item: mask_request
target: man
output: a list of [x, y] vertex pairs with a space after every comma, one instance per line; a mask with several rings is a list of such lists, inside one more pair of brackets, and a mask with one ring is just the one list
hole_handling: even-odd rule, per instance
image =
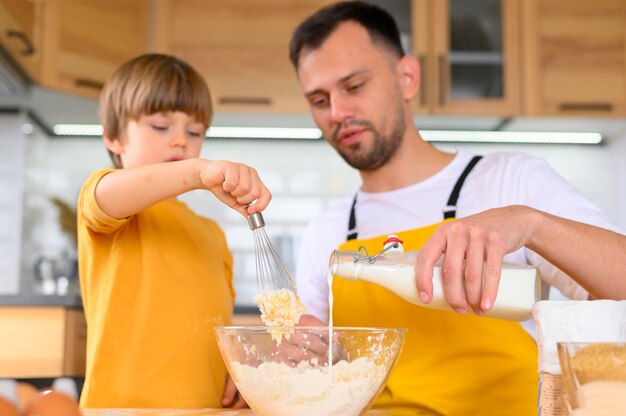
[[[395, 21], [379, 7], [359, 2], [345, 2], [323, 8], [303, 22], [295, 31], [290, 46], [291, 59], [314, 119], [328, 141], [346, 161], [360, 172], [363, 184], [356, 194], [326, 211], [309, 226], [303, 238], [296, 275], [299, 294], [310, 315], [303, 317], [300, 324], [322, 324], [327, 321], [329, 288], [326, 282], [328, 260], [333, 249], [356, 250], [362, 245], [371, 253], [379, 252], [387, 234], [397, 234], [407, 250], [419, 249], [441, 223], [499, 206], [521, 204], [606, 228], [611, 227], [604, 214], [553, 171], [543, 160], [519, 154], [493, 154], [479, 158], [463, 150], [450, 154], [438, 150], [422, 139], [413, 122], [410, 103], [420, 87], [420, 68], [414, 57], [403, 54]], [[376, 405], [406, 410], [410, 414], [467, 415], [536, 415], [538, 385], [536, 344], [519, 323], [478, 317], [468, 314], [469, 307], [479, 315], [493, 306], [498, 281], [487, 282], [484, 289], [463, 290], [463, 278], [476, 273], [466, 270], [464, 276], [449, 280], [445, 290], [446, 298], [458, 314], [420, 308], [373, 284], [335, 279], [332, 285], [334, 300], [333, 318], [337, 326], [408, 327], [409, 331], [402, 355]], [[572, 298], [587, 299], [588, 292], [532, 251], [521, 249], [507, 256], [505, 260], [533, 264], [539, 269], [545, 282], [556, 286]], [[423, 302], [430, 301], [426, 290]]]

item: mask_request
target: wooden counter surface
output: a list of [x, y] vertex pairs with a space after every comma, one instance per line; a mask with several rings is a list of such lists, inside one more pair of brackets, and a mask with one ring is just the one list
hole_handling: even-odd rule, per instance
[[[80, 301], [80, 298], [65, 298], [58, 296], [4, 296], [1, 300], [13, 299], [12, 303], [0, 304], [0, 378], [39, 378], [82, 377], [85, 373], [87, 327], [82, 307], [60, 305], [64, 302], [70, 303], [71, 299]], [[232, 325], [263, 325], [259, 314], [249, 313], [245, 314], [235, 314], [232, 319]], [[19, 303], [26, 302], [25, 306]]]
[[81, 409], [83, 416], [203, 416], [208, 415], [215, 416], [219, 415], [226, 416], [252, 416], [253, 414], [250, 409], [240, 410], [218, 409], [188, 409], [184, 410], [180, 409]]
[[[241, 410], [219, 409], [188, 409], [184, 410], [180, 409], [81, 409], [83, 416], [254, 416], [254, 413], [249, 409]], [[371, 410], [366, 413], [366, 416], [388, 416], [392, 415], [392, 410]]]

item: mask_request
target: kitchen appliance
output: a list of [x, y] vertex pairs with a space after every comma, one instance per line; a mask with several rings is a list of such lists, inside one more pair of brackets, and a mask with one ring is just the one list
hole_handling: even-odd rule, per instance
[[38, 291], [46, 295], [65, 295], [76, 289], [78, 268], [78, 260], [72, 257], [65, 251], [58, 256], [47, 256], [41, 255], [34, 261], [33, 270]]

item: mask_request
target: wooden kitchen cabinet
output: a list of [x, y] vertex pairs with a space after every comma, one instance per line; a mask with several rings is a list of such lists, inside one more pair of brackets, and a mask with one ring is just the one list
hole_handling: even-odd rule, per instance
[[411, 33], [412, 53], [418, 58], [422, 71], [421, 90], [414, 108], [418, 114], [457, 115], [484, 115], [513, 116], [519, 114], [521, 107], [520, 95], [519, 46], [519, 16], [520, 2], [515, 0], [411, 0]]
[[622, 117], [626, 115], [626, 0], [599, 0], [591, 2], [586, 0], [523, 0], [524, 36], [524, 51], [523, 55], [525, 88], [524, 110], [527, 115], [558, 116], [615, 116]]
[[289, 60], [288, 45], [293, 31], [304, 18], [331, 0], [275, 0], [269, 1], [247, 0], [209, 2], [202, 0], [157, 0], [153, 3], [154, 11], [154, 38], [156, 51], [175, 55], [185, 60], [198, 70], [208, 83], [216, 111], [246, 111], [300, 113], [308, 113], [308, 106], [302, 94], [293, 68]]
[[[422, 70], [422, 84], [414, 105], [414, 113], [423, 115], [546, 116], [626, 116], [626, 0], [399, 0], [370, 0], [389, 10], [400, 8], [395, 20], [409, 20], [406, 33], [411, 45], [408, 51], [418, 57]], [[0, 44], [32, 79], [44, 87], [96, 98], [103, 84], [118, 66], [133, 57], [149, 51], [169, 53], [187, 60], [204, 76], [209, 85], [216, 111], [309, 113], [288, 56], [288, 43], [294, 29], [305, 17], [334, 0], [250, 0], [224, 1], [188, 0], [124, 0], [52, 1], [0, 0]]]
[[148, 0], [100, 0], [96, 1], [47, 1], [42, 3], [44, 8], [41, 74], [39, 81], [42, 86], [86, 96], [99, 97], [102, 86], [118, 66], [132, 58], [148, 51]]
[[0, 0], [0, 44], [19, 65], [24, 72], [33, 80], [38, 79], [39, 75], [41, 50], [40, 45], [41, 33], [41, 3], [36, 1], [12, 0]]
[[[331, 1], [315, 0], [292, 2], [288, 0], [220, 2], [210, 3], [200, 0], [155, 0], [155, 46], [157, 51], [177, 55], [191, 63], [208, 81], [217, 111], [309, 112], [288, 57], [288, 43], [294, 29], [305, 17]], [[399, 5], [406, 8], [411, 17], [410, 35], [412, 50], [422, 65], [422, 86], [414, 108], [417, 114], [512, 115], [520, 112], [518, 69], [518, 0], [409, 0], [391, 5], [382, 0], [375, 3], [390, 10]], [[464, 43], [469, 49], [456, 49], [452, 38], [461, 38], [467, 34], [476, 36], [480, 30], [487, 42]], [[456, 26], [455, 22], [475, 22], [473, 33], [467, 33], [468, 24]], [[396, 11], [396, 19], [405, 13]]]
[[82, 309], [56, 306], [45, 307], [33, 306], [1, 306], [0, 311], [0, 367], [0, 378], [54, 378], [64, 376], [83, 376], [85, 371], [86, 343], [86, 323]]

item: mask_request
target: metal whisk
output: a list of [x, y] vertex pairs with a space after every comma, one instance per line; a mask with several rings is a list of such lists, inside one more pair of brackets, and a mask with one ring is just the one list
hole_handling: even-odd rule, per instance
[[249, 227], [253, 231], [255, 250], [256, 269], [257, 281], [257, 286], [260, 293], [272, 291], [284, 288], [296, 292], [295, 286], [286, 267], [269, 239], [265, 230], [265, 222], [262, 213], [258, 212], [247, 216]]

